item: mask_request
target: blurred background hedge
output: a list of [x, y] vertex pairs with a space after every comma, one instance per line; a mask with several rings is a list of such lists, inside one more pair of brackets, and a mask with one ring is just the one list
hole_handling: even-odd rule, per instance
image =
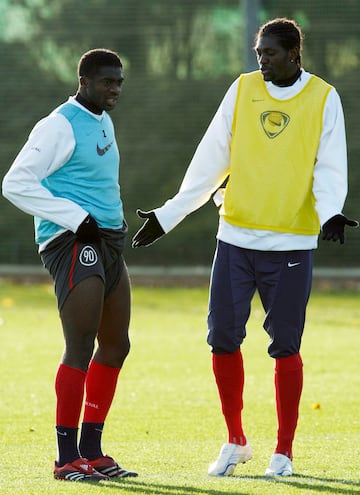
[[[118, 107], [112, 114], [116, 129], [121, 158], [120, 184], [131, 238], [141, 224], [135, 213], [136, 208], [149, 209], [159, 206], [176, 192], [196, 147], [229, 85], [243, 71], [254, 68], [255, 58], [249, 59], [248, 38], [252, 39], [260, 24], [270, 18], [284, 16], [296, 19], [305, 33], [303, 65], [335, 86], [341, 95], [346, 119], [349, 161], [349, 194], [344, 213], [359, 219], [360, 191], [360, 106], [358, 94], [360, 83], [360, 12], [358, 0], [300, 0], [296, 2], [269, 0], [242, 2], [238, 0], [86, 0], [48, 2], [44, 0], [0, 0], [0, 51], [2, 110], [0, 114], [0, 176], [5, 174], [36, 122], [77, 90], [76, 67], [82, 53], [91, 48], [106, 47], [117, 51], [123, 60], [126, 80]], [[214, 251], [218, 217], [216, 206], [211, 201], [150, 249], [131, 250], [129, 241], [125, 254], [128, 263], [134, 265], [209, 265]], [[31, 217], [22, 213], [1, 197], [0, 202], [0, 264], [38, 264], [39, 260], [33, 240], [33, 225]], [[321, 243], [316, 255], [316, 265], [321, 266], [359, 266], [359, 231], [348, 232], [346, 245], [339, 247], [329, 243]]]

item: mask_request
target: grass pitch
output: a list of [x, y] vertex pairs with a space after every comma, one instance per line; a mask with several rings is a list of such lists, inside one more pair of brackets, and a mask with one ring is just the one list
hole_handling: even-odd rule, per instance
[[253, 447], [253, 459], [245, 465], [238, 466], [232, 478], [211, 478], [206, 475], [209, 462], [215, 459], [226, 435], [211, 369], [210, 351], [206, 343], [207, 288], [179, 288], [167, 289], [134, 287], [131, 327], [132, 350], [120, 375], [118, 389], [104, 430], [104, 450], [126, 468], [138, 470], [139, 478], [110, 481], [96, 485], [55, 481], [52, 477], [52, 465], [56, 455], [54, 420], [55, 400], [53, 383], [57, 365], [61, 357], [63, 343], [52, 285], [16, 286], [0, 281], [0, 368], [1, 386], [0, 409], [0, 493], [4, 495], [116, 494], [153, 495], [309, 495], [360, 494], [360, 358], [360, 309], [358, 293], [313, 292], [309, 305], [302, 350], [305, 376], [299, 423], [294, 448], [294, 467], [297, 474], [290, 478], [271, 480], [265, 478], [264, 472], [275, 444], [276, 424], [273, 384], [273, 362], [267, 355], [267, 336], [262, 329], [263, 313], [259, 300], [255, 298], [243, 352], [246, 372], [244, 422], [246, 433]]

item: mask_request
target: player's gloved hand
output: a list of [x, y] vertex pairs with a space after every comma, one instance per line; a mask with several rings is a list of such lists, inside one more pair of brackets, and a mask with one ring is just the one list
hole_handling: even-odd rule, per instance
[[354, 228], [360, 226], [358, 221], [349, 219], [345, 216], [341, 214], [337, 214], [329, 219], [323, 226], [322, 229], [323, 234], [322, 237], [323, 240], [331, 240], [335, 241], [340, 240], [340, 244], [344, 244], [344, 231], [345, 225], [347, 225]]
[[82, 242], [91, 242], [95, 243], [100, 241], [100, 232], [96, 220], [89, 214], [80, 225], [77, 230], [75, 234], [78, 240]]
[[163, 235], [166, 234], [165, 233], [158, 220], [154, 212], [150, 211], [146, 212], [139, 209], [136, 210], [137, 215], [141, 218], [145, 218], [146, 220], [142, 227], [138, 231], [134, 236], [132, 240], [132, 247], [135, 248], [142, 246], [148, 246], [154, 242]]

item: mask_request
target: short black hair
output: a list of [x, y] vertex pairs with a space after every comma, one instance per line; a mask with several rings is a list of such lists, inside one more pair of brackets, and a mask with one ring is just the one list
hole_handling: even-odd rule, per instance
[[78, 64], [78, 77], [84, 76], [91, 77], [95, 75], [98, 71], [100, 67], [104, 66], [123, 67], [119, 56], [116, 52], [103, 48], [99, 48], [88, 51], [82, 55]]
[[294, 48], [298, 48], [299, 54], [297, 61], [300, 63], [303, 38], [303, 34], [301, 29], [295, 21], [287, 18], [277, 18], [267, 22], [261, 26], [255, 38], [255, 46], [261, 36], [275, 36], [278, 40], [280, 44], [286, 51]]

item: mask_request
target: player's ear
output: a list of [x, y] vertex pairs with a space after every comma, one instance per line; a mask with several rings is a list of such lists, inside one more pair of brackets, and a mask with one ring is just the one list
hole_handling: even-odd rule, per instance
[[80, 86], [83, 87], [87, 87], [88, 85], [88, 78], [85, 76], [80, 76], [79, 81]]
[[295, 47], [289, 50], [289, 61], [297, 61], [299, 58], [299, 51], [298, 47]]

